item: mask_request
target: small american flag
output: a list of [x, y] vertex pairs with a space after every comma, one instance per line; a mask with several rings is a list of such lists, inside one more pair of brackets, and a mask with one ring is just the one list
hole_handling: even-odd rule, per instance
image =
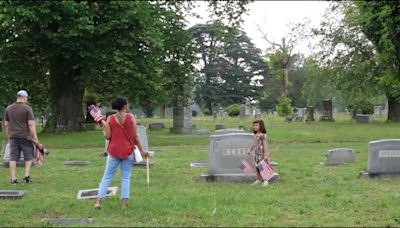
[[90, 114], [94, 119], [96, 122], [101, 123], [104, 119], [104, 118], [101, 113], [100, 109], [93, 105], [90, 105], [88, 108], [88, 110]]
[[254, 171], [253, 167], [244, 159], [241, 162], [240, 167], [244, 174], [247, 176], [251, 175]]
[[261, 162], [257, 164], [257, 168], [260, 173], [260, 174], [264, 181], [268, 181], [270, 179], [274, 176], [274, 171], [270, 165], [269, 163], [264, 160], [261, 161]]

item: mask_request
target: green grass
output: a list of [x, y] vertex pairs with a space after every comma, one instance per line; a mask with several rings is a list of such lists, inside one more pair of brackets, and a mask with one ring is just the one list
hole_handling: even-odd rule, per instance
[[[148, 132], [150, 148], [157, 152], [153, 160], [155, 164], [151, 172], [151, 187], [147, 190], [145, 168], [134, 168], [131, 183], [131, 198], [127, 209], [121, 210], [119, 206], [119, 196], [107, 198], [104, 202], [100, 211], [92, 209], [95, 200], [76, 200], [76, 193], [82, 189], [97, 188], [104, 170], [105, 159], [98, 155], [104, 148], [104, 139], [100, 130], [85, 132], [61, 134], [39, 134], [40, 139], [52, 153], [46, 158], [44, 167], [36, 167], [32, 168], [33, 185], [20, 184], [12, 187], [9, 183], [9, 169], [0, 168], [0, 190], [27, 190], [27, 195], [19, 200], [0, 200], [0, 226], [56, 226], [42, 220], [46, 218], [94, 218], [95, 224], [74, 224], [70, 226], [247, 226], [400, 226], [400, 192], [398, 180], [385, 179], [371, 180], [357, 178], [359, 172], [365, 170], [367, 166], [369, 141], [387, 138], [400, 138], [399, 124], [387, 123], [380, 119], [375, 119], [369, 124], [356, 124], [343, 115], [338, 115], [334, 123], [318, 122], [307, 124], [301, 122], [287, 123], [281, 118], [273, 116], [263, 118], [267, 126], [271, 147], [282, 144], [281, 150], [275, 154], [273, 160], [279, 163], [277, 170], [281, 176], [281, 180], [265, 188], [251, 186], [247, 183], [204, 183], [198, 181], [199, 174], [208, 172], [206, 168], [189, 168], [189, 162], [208, 159], [208, 137], [201, 135], [173, 135], [168, 132], [168, 128], [172, 126], [172, 119], [139, 119], [138, 122], [145, 125], [152, 122], [164, 122], [167, 128], [160, 131]], [[319, 163], [326, 160], [327, 149], [347, 146], [356, 150], [356, 160], [354, 164], [332, 167], [320, 166]], [[227, 127], [251, 126], [251, 119], [243, 120], [237, 118], [215, 119], [207, 117], [197, 117], [193, 119], [198, 128], [205, 128], [214, 133], [215, 124], [223, 124]], [[68, 167], [61, 164], [68, 160], [84, 160], [91, 161], [92, 165], [85, 167]], [[110, 186], [119, 186], [119, 172]], [[20, 180], [23, 171], [20, 167], [17, 174]]]

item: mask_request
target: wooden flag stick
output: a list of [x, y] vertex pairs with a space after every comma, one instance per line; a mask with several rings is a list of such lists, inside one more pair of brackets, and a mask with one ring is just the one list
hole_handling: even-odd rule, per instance
[[146, 165], [147, 179], [147, 187], [149, 188], [150, 181], [150, 177], [149, 173], [150, 175], [149, 170], [149, 156], [147, 156], [146, 159]]
[[272, 152], [271, 152], [267, 158], [268, 160], [272, 155], [273, 154], [278, 151], [283, 144], [278, 145]]

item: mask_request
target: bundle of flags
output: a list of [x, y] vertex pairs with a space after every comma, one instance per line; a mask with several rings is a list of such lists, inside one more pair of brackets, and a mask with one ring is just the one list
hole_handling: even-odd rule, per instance
[[250, 176], [254, 171], [253, 167], [244, 159], [241, 162], [240, 166], [239, 166], [240, 168], [246, 176]]
[[43, 165], [44, 157], [50, 154], [46, 147], [43, 146], [43, 144], [40, 144], [33, 142], [35, 154], [34, 158], [36, 159], [34, 161], [37, 166], [41, 166]]
[[89, 107], [88, 105], [88, 110], [90, 114], [94, 119], [97, 123], [102, 123], [102, 121], [105, 121], [100, 109], [94, 105], [90, 105]]
[[269, 163], [264, 159], [259, 163], [257, 165], [257, 167], [256, 167], [264, 181], [267, 181], [272, 178], [275, 174], [273, 169]]

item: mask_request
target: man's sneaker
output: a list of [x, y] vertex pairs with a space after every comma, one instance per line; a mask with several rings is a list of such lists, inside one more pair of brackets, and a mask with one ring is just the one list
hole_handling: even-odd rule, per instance
[[24, 179], [23, 179], [25, 183], [32, 183], [32, 181], [30, 177], [31, 176], [26, 176], [28, 177], [24, 177]]
[[19, 182], [16, 180], [11, 180], [11, 184], [14, 185], [15, 185]]
[[268, 181], [264, 181], [262, 184], [262, 187], [264, 187], [268, 186], [269, 182]]
[[256, 185], [261, 183], [259, 180], [257, 180], [255, 181], [250, 185]]

